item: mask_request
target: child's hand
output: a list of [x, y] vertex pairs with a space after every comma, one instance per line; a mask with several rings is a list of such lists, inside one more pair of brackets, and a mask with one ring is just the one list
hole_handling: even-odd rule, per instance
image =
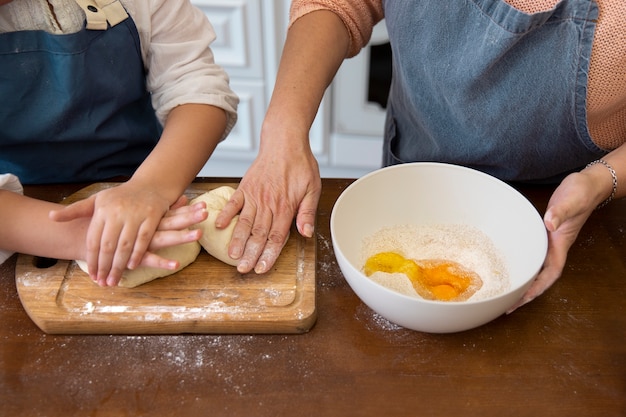
[[[129, 182], [113, 188], [104, 190], [84, 200], [77, 202], [57, 211], [51, 212], [51, 219], [58, 221], [66, 221], [81, 217], [91, 217], [86, 243], [86, 259], [90, 276], [101, 285], [117, 285], [125, 268], [133, 269], [139, 265], [152, 264], [156, 263], [162, 266], [163, 262], [153, 256], [145, 256], [153, 238], [161, 239], [161, 244], [166, 243], [163, 239], [180, 239], [181, 235], [162, 235], [154, 236], [161, 222], [165, 222], [165, 230], [180, 221], [177, 217], [165, 216], [169, 208], [168, 201], [155, 192], [135, 187]], [[167, 268], [172, 265], [166, 262]]]
[[208, 213], [206, 209], [206, 203], [202, 202], [197, 203], [191, 206], [187, 205], [188, 201], [186, 197], [182, 196], [172, 207], [166, 214], [161, 221], [148, 248], [141, 261], [140, 266], [160, 268], [174, 270], [178, 268], [179, 264], [177, 260], [166, 259], [154, 254], [155, 251], [167, 247], [199, 240], [202, 234], [200, 229], [189, 230], [188, 227], [206, 220]]

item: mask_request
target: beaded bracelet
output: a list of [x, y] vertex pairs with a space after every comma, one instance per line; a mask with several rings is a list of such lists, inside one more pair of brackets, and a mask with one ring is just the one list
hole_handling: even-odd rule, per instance
[[599, 209], [605, 206], [612, 201], [615, 196], [617, 189], [617, 176], [615, 171], [612, 166], [602, 159], [598, 159], [590, 163], [585, 167], [589, 167], [595, 164], [599, 163], [605, 166], [609, 171], [612, 177], [612, 191], [609, 197], [601, 203], [600, 203], [596, 209]]

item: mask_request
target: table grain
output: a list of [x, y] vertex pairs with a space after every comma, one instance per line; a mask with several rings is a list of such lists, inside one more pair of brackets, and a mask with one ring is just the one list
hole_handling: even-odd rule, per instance
[[[391, 323], [364, 306], [345, 282], [335, 259], [330, 238], [329, 222], [333, 203], [353, 179], [324, 179], [317, 223], [317, 322], [308, 333], [297, 335], [46, 335], [33, 324], [20, 304], [15, 285], [15, 256], [0, 267], [0, 416], [421, 416], [626, 416], [626, 201], [617, 201], [593, 214], [572, 248], [562, 278], [541, 297], [510, 315], [505, 315], [477, 329], [443, 336], [407, 330]], [[88, 184], [26, 186], [27, 195], [58, 202]], [[518, 186], [542, 214], [553, 189], [546, 186]], [[224, 178], [197, 180], [223, 182]]]

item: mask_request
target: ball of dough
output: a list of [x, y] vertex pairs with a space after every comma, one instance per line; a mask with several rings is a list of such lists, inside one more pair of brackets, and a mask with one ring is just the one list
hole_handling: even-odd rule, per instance
[[[156, 279], [171, 275], [181, 270], [193, 262], [199, 254], [202, 246], [197, 242], [191, 242], [160, 249], [154, 253], [166, 259], [177, 260], [180, 264], [179, 268], [175, 270], [171, 270], [159, 268], [147, 267], [139, 267], [133, 270], [126, 270], [122, 275], [122, 277], [118, 285], [127, 288], [133, 288]], [[87, 262], [80, 260], [76, 260], [77, 264], [84, 272], [88, 273]]]
[[239, 214], [235, 216], [227, 227], [223, 229], [216, 228], [215, 224], [217, 217], [236, 190], [229, 186], [221, 186], [197, 197], [190, 202], [192, 205], [198, 202], [205, 201], [207, 208], [208, 218], [192, 227], [202, 229], [202, 236], [199, 241], [203, 248], [212, 256], [227, 264], [234, 266], [238, 265], [238, 260], [231, 258], [228, 254], [228, 247], [233, 234], [234, 228], [239, 218]]

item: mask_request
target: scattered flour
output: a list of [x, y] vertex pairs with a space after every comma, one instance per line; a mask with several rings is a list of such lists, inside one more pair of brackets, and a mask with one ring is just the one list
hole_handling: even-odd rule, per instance
[[[476, 228], [465, 225], [450, 225], [399, 225], [382, 229], [365, 239], [363, 243], [361, 265], [371, 256], [381, 252], [389, 251], [398, 253], [408, 259], [418, 260], [445, 260], [457, 262], [467, 269], [479, 275], [483, 283], [482, 287], [467, 300], [474, 301], [492, 297], [506, 291], [509, 287], [508, 271], [502, 258], [489, 237], [484, 233]], [[388, 288], [409, 296], [419, 297], [411, 282], [405, 274], [376, 272], [370, 276], [371, 279]]]

